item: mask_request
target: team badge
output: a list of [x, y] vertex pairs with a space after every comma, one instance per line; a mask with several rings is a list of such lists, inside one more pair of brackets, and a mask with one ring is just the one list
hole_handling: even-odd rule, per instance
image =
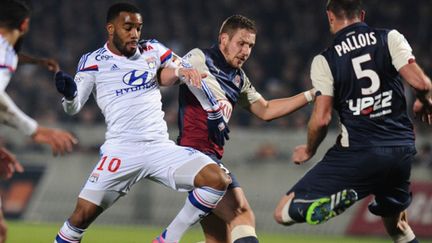
[[237, 86], [235, 87], [240, 87], [241, 81], [240, 75], [236, 75], [233, 81], [233, 83]]
[[88, 182], [96, 183], [98, 181], [99, 177], [99, 173], [92, 173], [88, 180], [90, 181]]
[[150, 57], [146, 59], [146, 61], [149, 67], [152, 69], [156, 67], [156, 58], [152, 57]]

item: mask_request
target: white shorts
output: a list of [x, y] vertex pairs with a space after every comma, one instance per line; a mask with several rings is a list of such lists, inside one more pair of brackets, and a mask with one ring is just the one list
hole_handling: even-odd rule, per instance
[[[126, 194], [134, 184], [144, 177], [157, 182], [175, 190], [184, 191], [192, 190], [195, 176], [204, 166], [215, 163], [211, 158], [192, 148], [175, 145], [171, 140], [167, 141], [142, 144], [137, 143], [125, 144], [104, 144], [101, 148], [101, 158], [90, 175], [79, 196], [100, 206], [105, 199], [103, 197], [113, 197], [106, 194], [115, 192], [120, 196]], [[109, 199], [108, 205], [102, 206], [105, 208], [119, 198]]]

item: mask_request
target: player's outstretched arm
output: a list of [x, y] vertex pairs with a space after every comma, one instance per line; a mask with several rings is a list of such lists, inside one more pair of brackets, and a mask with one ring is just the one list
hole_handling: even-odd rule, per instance
[[432, 100], [431, 96], [432, 86], [431, 81], [427, 75], [423, 71], [417, 63], [413, 62], [412, 63], [404, 65], [399, 71], [402, 77], [415, 89], [417, 98], [414, 104], [413, 109], [416, 117], [429, 124], [432, 124]]
[[33, 141], [39, 144], [47, 144], [51, 146], [52, 152], [54, 156], [59, 155], [57, 154], [63, 155], [67, 152], [72, 152], [73, 148], [73, 145], [77, 144], [78, 140], [71, 134], [69, 132], [57, 129], [53, 129], [41, 126], [38, 127], [35, 132], [32, 136]]
[[331, 120], [333, 101], [333, 97], [321, 95], [322, 96], [317, 96], [312, 114], [308, 124], [308, 131], [307, 144], [303, 145], [297, 146], [294, 151], [292, 157], [293, 162], [297, 164], [301, 164], [307, 161], [312, 158], [321, 143], [324, 139], [327, 133], [327, 130]]
[[263, 98], [258, 100], [249, 106], [249, 110], [254, 114], [261, 119], [266, 121], [270, 121], [287, 115], [292, 113], [303, 107], [314, 100], [315, 96], [314, 88], [305, 92], [296, 95], [291, 97], [270, 100], [268, 101]]
[[19, 63], [22, 64], [34, 64], [39, 65], [46, 68], [50, 71], [54, 72], [58, 72], [60, 69], [59, 65], [57, 61], [51, 58], [38, 58], [25, 54], [20, 53], [18, 56], [19, 58]]
[[158, 79], [161, 86], [170, 86], [176, 84], [178, 80], [192, 86], [199, 88], [201, 88], [201, 80], [207, 76], [206, 74], [202, 74], [198, 72], [199, 71], [193, 68], [162, 68], [159, 72], [159, 77]]
[[1, 179], [6, 179], [4, 180], [10, 179], [15, 172], [20, 172], [21, 174], [24, 170], [22, 166], [16, 158], [14, 154], [13, 154], [5, 148], [1, 146], [0, 151], [0, 175]]

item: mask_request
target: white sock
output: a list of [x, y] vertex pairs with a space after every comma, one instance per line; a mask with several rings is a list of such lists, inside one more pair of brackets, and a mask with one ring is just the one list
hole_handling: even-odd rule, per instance
[[226, 191], [221, 191], [208, 187], [204, 187], [200, 188], [197, 188], [190, 192], [184, 206], [180, 211], [175, 218], [167, 228], [163, 235], [166, 242], [179, 242], [184, 233], [194, 224], [200, 220], [205, 216], [213, 209], [214, 209], [223, 196]]
[[70, 224], [68, 220], [63, 224], [63, 225], [58, 233], [54, 242], [55, 243], [79, 243], [85, 231], [85, 229], [80, 229]]

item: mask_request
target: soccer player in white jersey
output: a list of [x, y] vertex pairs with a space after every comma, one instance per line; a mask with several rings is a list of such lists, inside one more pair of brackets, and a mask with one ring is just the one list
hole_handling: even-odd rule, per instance
[[[10, 0], [2, 0], [0, 3], [0, 122], [17, 129], [23, 133], [29, 136], [37, 143], [45, 143], [50, 145], [54, 154], [62, 154], [67, 151], [71, 151], [73, 144], [77, 142], [75, 138], [70, 133], [63, 131], [40, 126], [32, 119], [25, 114], [18, 108], [7, 94], [5, 90], [11, 78], [17, 67], [18, 57], [15, 48], [29, 28], [30, 9], [27, 5], [21, 2]], [[4, 148], [0, 148], [0, 177], [3, 179], [9, 179], [15, 171], [22, 172], [23, 168], [16, 159], [14, 155]], [[7, 230], [2, 213], [0, 211], [0, 243], [5, 242], [6, 238]]]
[[85, 230], [98, 216], [118, 199], [126, 194], [134, 184], [143, 178], [150, 179], [175, 190], [190, 191], [184, 206], [174, 220], [154, 242], [179, 242], [185, 231], [212, 210], [223, 196], [230, 181], [229, 176], [225, 174], [221, 168], [208, 157], [192, 148], [178, 146], [168, 139], [167, 127], [162, 109], [160, 86], [172, 85], [181, 77], [195, 84], [200, 84], [202, 76], [194, 69], [185, 69], [174, 65], [172, 52], [155, 40], [139, 42], [142, 25], [142, 17], [135, 6], [125, 3], [113, 4], [108, 10], [106, 29], [108, 33], [108, 41], [103, 47], [82, 57], [74, 80], [68, 75], [62, 72], [56, 73], [56, 84], [58, 91], [64, 95], [63, 104], [64, 110], [69, 114], [78, 113], [92, 92], [105, 118], [107, 126], [106, 141], [101, 147], [101, 157], [80, 193], [75, 210], [62, 226], [55, 239], [56, 243], [73, 242], [80, 242]]

